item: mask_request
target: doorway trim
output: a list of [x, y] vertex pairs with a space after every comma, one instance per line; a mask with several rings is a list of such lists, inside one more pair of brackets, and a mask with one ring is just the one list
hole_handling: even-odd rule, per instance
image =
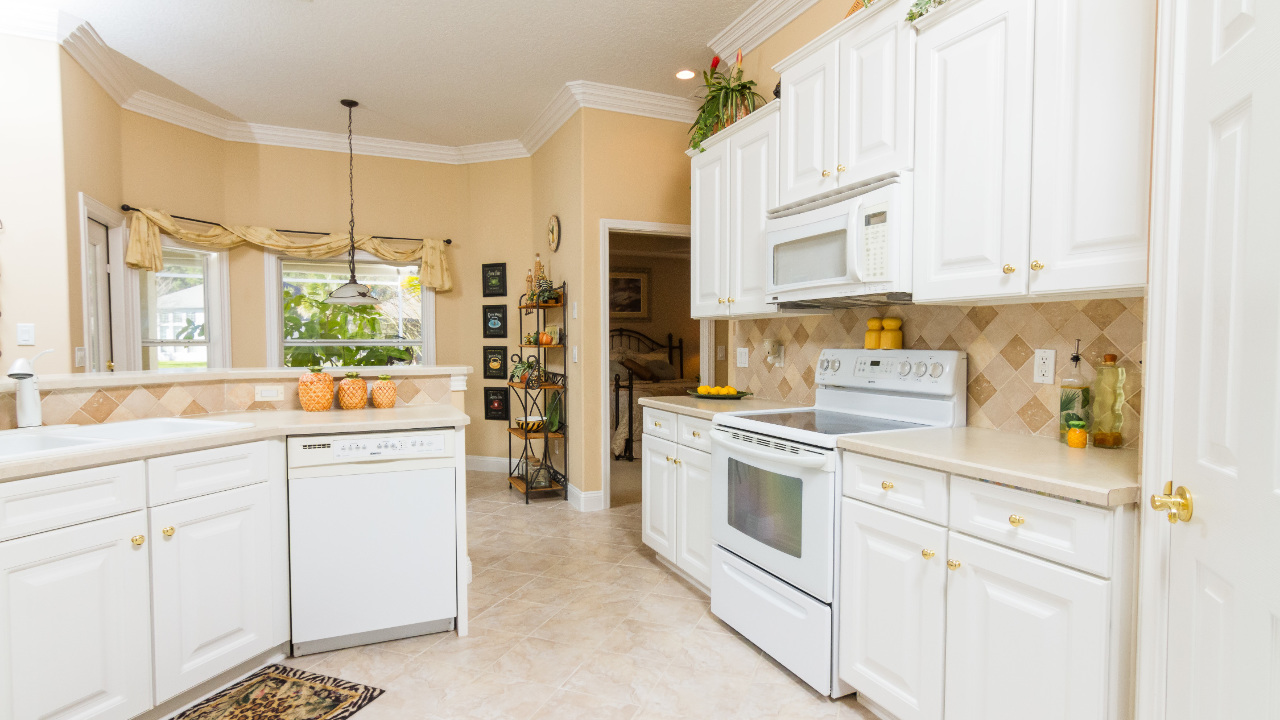
[[[82, 341], [87, 353], [90, 343], [88, 315], [97, 310], [89, 307], [88, 290], [90, 269], [87, 264], [89, 239], [89, 222], [94, 221], [108, 227], [108, 297], [112, 308], [110, 328], [103, 328], [112, 335], [112, 356], [116, 370], [137, 370], [140, 366], [140, 358], [132, 350], [137, 339], [134, 326], [127, 321], [137, 309], [137, 286], [136, 273], [128, 271], [124, 261], [128, 233], [126, 217], [122, 213], [80, 191], [78, 195], [80, 246]], [[84, 372], [91, 371], [86, 365]]]
[[591, 510], [606, 509], [610, 507], [611, 480], [610, 476], [612, 455], [610, 444], [611, 434], [608, 421], [610, 414], [610, 393], [606, 387], [608, 378], [610, 317], [608, 310], [608, 281], [610, 265], [610, 233], [622, 232], [691, 238], [691, 225], [612, 219], [600, 219], [600, 266], [599, 270], [600, 290], [598, 298], [600, 313], [600, 332], [601, 348], [599, 357], [602, 381], [600, 392], [600, 417], [604, 423], [605, 430], [602, 434], [600, 475], [602, 479], [602, 498], [600, 503], [583, 502], [579, 510]]

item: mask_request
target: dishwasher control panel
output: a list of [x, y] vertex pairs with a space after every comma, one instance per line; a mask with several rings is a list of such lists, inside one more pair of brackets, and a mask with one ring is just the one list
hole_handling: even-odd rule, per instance
[[288, 464], [289, 468], [319, 467], [330, 465], [385, 461], [439, 460], [453, 457], [455, 431], [451, 428], [380, 433], [306, 436], [291, 436], [287, 441]]
[[345, 459], [391, 457], [409, 458], [414, 457], [437, 457], [446, 450], [445, 438], [443, 434], [395, 436], [371, 436], [339, 440], [332, 443], [333, 459]]

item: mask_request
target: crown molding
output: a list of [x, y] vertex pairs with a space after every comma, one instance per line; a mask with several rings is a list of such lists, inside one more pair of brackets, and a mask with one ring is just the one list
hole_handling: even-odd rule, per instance
[[64, 32], [60, 32], [59, 43], [113, 99], [118, 104], [123, 106], [128, 99], [139, 91], [138, 87], [114, 53], [96, 32], [92, 26], [85, 22], [75, 22]]
[[21, 3], [7, 2], [0, 4], [0, 34], [14, 35], [38, 40], [54, 42], [58, 40], [60, 13], [54, 9]]
[[567, 84], [559, 89], [556, 94], [521, 137], [520, 141], [525, 149], [531, 154], [536, 152], [581, 107]]
[[590, 108], [692, 124], [696, 117], [701, 103], [693, 99], [587, 81], [569, 81], [562, 87], [521, 137], [520, 141], [530, 154], [535, 152], [581, 108]]
[[744, 54], [755, 49], [771, 36], [780, 30], [805, 11], [816, 4], [818, 0], [759, 0], [710, 41], [707, 46], [724, 59], [741, 48]]

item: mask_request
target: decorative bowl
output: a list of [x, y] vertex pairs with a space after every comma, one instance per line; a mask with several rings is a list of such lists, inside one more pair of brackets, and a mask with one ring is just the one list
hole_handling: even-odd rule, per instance
[[752, 394], [751, 392], [739, 392], [735, 394], [719, 395], [721, 394], [701, 394], [694, 390], [687, 390], [687, 393], [692, 396], [705, 399], [722, 400], [737, 400]]
[[525, 417], [516, 418], [515, 422], [517, 427], [528, 432], [537, 432], [543, 429], [545, 422], [545, 417], [541, 416], [529, 416]]

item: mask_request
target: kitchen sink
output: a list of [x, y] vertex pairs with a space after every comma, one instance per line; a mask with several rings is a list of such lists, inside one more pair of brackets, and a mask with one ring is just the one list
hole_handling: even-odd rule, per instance
[[251, 427], [253, 423], [179, 418], [152, 418], [95, 425], [75, 426], [55, 431], [51, 434], [58, 437], [85, 439], [96, 441], [143, 441], [178, 436], [201, 435]]
[[17, 433], [0, 433], [0, 460], [6, 460], [21, 456], [53, 452], [91, 445], [100, 444], [102, 441], [91, 438], [66, 437], [45, 433]]

